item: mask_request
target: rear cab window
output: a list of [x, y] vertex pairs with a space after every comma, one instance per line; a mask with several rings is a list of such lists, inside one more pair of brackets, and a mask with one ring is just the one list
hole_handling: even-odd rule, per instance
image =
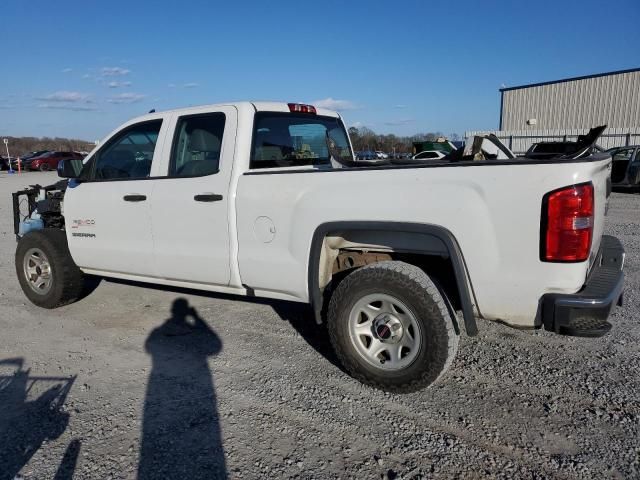
[[279, 168], [309, 166], [321, 168], [331, 167], [331, 160], [327, 145], [327, 135], [331, 136], [340, 151], [342, 157], [352, 158], [352, 153], [346, 132], [342, 121], [336, 117], [299, 113], [259, 112], [255, 115], [250, 165], [250, 169]]

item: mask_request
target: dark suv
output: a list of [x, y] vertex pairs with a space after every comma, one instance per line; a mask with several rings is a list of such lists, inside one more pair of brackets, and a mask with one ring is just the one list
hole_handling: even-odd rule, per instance
[[84, 157], [80, 154], [75, 152], [70, 152], [52, 151], [39, 156], [34, 157], [24, 160], [23, 167], [26, 170], [38, 170], [42, 171], [55, 170], [58, 164], [61, 160], [74, 159], [81, 159]]

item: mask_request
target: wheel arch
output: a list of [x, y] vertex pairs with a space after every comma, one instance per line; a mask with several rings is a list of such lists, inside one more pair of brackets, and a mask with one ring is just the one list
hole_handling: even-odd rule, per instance
[[[381, 247], [410, 254], [444, 256], [450, 259], [467, 335], [475, 336], [478, 332], [471, 299], [475, 297], [462, 252], [454, 235], [447, 229], [438, 225], [388, 221], [339, 221], [325, 223], [318, 226], [313, 235], [310, 248], [308, 268], [308, 295], [317, 323], [323, 323], [323, 311], [326, 301], [323, 288], [330, 282], [321, 285], [321, 277], [331, 276], [331, 270], [335, 257], [331, 258], [330, 252], [338, 247], [342, 239], [347, 245], [375, 251]], [[334, 245], [327, 245], [330, 241]]]

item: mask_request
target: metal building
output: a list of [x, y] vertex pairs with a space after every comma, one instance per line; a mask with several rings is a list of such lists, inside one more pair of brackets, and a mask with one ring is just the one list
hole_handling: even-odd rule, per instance
[[534, 84], [499, 89], [501, 93], [500, 131], [589, 129], [594, 126], [606, 124], [610, 128], [640, 128], [640, 68], [631, 69]]

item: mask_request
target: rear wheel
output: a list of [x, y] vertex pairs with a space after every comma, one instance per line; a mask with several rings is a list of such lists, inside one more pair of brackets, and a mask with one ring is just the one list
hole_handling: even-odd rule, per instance
[[349, 275], [341, 282], [331, 298], [328, 314], [328, 326], [330, 337], [338, 358], [353, 377], [365, 383], [384, 390], [399, 392], [416, 391], [433, 383], [448, 369], [457, 351], [458, 341], [450, 314], [438, 289], [425, 272], [417, 267], [403, 262], [390, 261], [377, 263], [360, 268]]
[[49, 164], [45, 163], [43, 163], [39, 166], [39, 170], [42, 171], [49, 171], [50, 169], [50, 168]]
[[72, 302], [78, 299], [82, 293], [84, 284], [83, 274], [73, 261], [68, 249], [65, 233], [61, 230], [45, 229], [44, 230], [29, 232], [19, 240], [15, 256], [16, 273], [23, 291], [32, 303], [43, 308], [55, 308]]

